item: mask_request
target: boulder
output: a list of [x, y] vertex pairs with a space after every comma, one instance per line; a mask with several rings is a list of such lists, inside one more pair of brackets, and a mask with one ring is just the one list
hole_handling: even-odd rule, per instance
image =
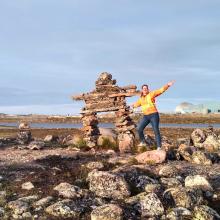
[[159, 174], [160, 176], [165, 177], [172, 177], [178, 175], [178, 171], [179, 172], [177, 168], [175, 166], [169, 165], [164, 165], [164, 167], [163, 165], [161, 169], [160, 167]]
[[7, 205], [10, 210], [11, 208], [12, 213], [15, 215], [22, 217], [22, 215], [28, 212], [29, 212], [30, 208], [27, 202], [22, 201], [18, 200], [14, 201], [12, 201], [7, 204], [9, 205]]
[[130, 191], [127, 183], [124, 178], [118, 175], [110, 173], [111, 172], [100, 171], [94, 170], [88, 174], [89, 187], [90, 191], [94, 192], [97, 196], [104, 198], [109, 198], [117, 200], [118, 199], [122, 199], [126, 198], [130, 196]]
[[220, 146], [220, 143], [217, 137], [213, 135], [209, 135], [203, 143], [203, 148], [204, 148], [210, 151], [210, 149], [213, 149], [213, 151], [219, 150]]
[[166, 216], [166, 219], [170, 220], [174, 220], [189, 219], [193, 219], [191, 218], [192, 216], [192, 212], [189, 210], [185, 208], [181, 207], [175, 207], [177, 208], [172, 208], [168, 213]]
[[123, 210], [118, 205], [112, 204], [107, 204], [102, 206], [101, 206], [94, 209], [91, 214], [91, 220], [123, 220]]
[[[176, 207], [183, 207], [189, 209], [191, 209], [193, 206], [202, 204], [204, 202], [203, 195], [202, 191], [200, 189], [196, 189], [186, 188], [179, 186], [181, 187], [174, 187], [166, 190], [164, 194], [166, 199], [172, 198]], [[167, 193], [171, 193], [169, 195], [165, 194]]]
[[71, 199], [75, 199], [81, 197], [82, 190], [77, 186], [75, 186], [65, 182], [64, 182], [62, 183], [61, 183], [55, 187], [54, 188], [55, 191], [58, 191], [60, 197], [61, 195], [64, 198]]
[[90, 162], [86, 164], [86, 167], [91, 170], [97, 169], [98, 170], [103, 169], [104, 168], [104, 164], [102, 162], [98, 161], [94, 162]]
[[148, 151], [140, 154], [135, 157], [135, 158], [139, 163], [146, 164], [146, 163], [151, 164], [156, 164], [164, 162], [166, 159], [166, 152], [163, 150], [151, 150], [153, 151]]
[[197, 206], [194, 208], [193, 217], [192, 219], [195, 220], [218, 220], [220, 219], [220, 215], [213, 209], [207, 206], [203, 205], [199, 206]]
[[118, 135], [118, 141], [119, 149], [120, 153], [131, 153], [133, 148], [134, 148], [134, 135], [132, 134], [122, 133]]
[[192, 162], [196, 164], [211, 165], [212, 163], [212, 162], [209, 156], [205, 153], [201, 151], [195, 151], [194, 153], [193, 151], [192, 158]]
[[45, 209], [46, 213], [50, 214], [50, 215], [64, 219], [67, 218], [76, 219], [80, 219], [80, 214], [84, 211], [82, 207], [80, 207], [73, 201], [69, 199], [64, 199], [66, 200], [59, 201], [51, 205]]
[[200, 129], [196, 129], [192, 132], [191, 137], [192, 141], [195, 147], [199, 148], [203, 148], [203, 147], [202, 143], [205, 141], [206, 137], [205, 133]]
[[187, 176], [185, 179], [185, 186], [188, 187], [195, 188], [199, 188], [205, 191], [207, 190], [212, 191], [213, 191], [213, 189], [211, 185], [207, 179], [206, 178], [206, 177], [199, 175], [195, 175], [193, 176]]
[[143, 217], [158, 217], [164, 214], [164, 208], [160, 200], [156, 194], [154, 193], [148, 193], [141, 201], [140, 199], [141, 215]]

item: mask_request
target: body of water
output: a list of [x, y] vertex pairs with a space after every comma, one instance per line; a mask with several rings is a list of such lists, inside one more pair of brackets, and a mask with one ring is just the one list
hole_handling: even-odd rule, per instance
[[[82, 128], [82, 124], [80, 123], [31, 123], [31, 128], [42, 128], [46, 129], [61, 128]], [[161, 122], [160, 127], [175, 128], [205, 128], [211, 125], [215, 128], [220, 128], [220, 124], [180, 124], [162, 123]], [[11, 123], [0, 123], [0, 127], [18, 127], [18, 123], [13, 123], [9, 122]], [[100, 122], [99, 127], [104, 128], [114, 128], [114, 124], [112, 123], [101, 123]], [[149, 124], [148, 126], [150, 126]]]

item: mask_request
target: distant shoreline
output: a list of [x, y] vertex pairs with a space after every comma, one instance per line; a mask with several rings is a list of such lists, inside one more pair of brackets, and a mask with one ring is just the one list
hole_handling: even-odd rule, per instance
[[[19, 123], [23, 121], [25, 121], [31, 123], [80, 123], [81, 119], [80, 115], [78, 116], [64, 116], [42, 115], [7, 115], [1, 114], [0, 117], [0, 122], [10, 122]], [[174, 114], [160, 113], [160, 117], [161, 123], [178, 124], [193, 124], [197, 123], [212, 124], [216, 124], [220, 123], [220, 114], [205, 114], [207, 115], [199, 114]], [[110, 123], [114, 122], [114, 114], [107, 114], [103, 115], [98, 115], [98, 120], [99, 118], [100, 123]], [[142, 116], [142, 114], [137, 113], [132, 115], [132, 118], [137, 122]]]

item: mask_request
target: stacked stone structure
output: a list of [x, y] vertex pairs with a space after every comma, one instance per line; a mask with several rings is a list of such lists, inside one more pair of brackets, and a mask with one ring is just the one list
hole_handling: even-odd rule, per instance
[[96, 88], [91, 92], [73, 96], [74, 101], [81, 100], [85, 101], [85, 106], [81, 111], [83, 127], [84, 135], [84, 139], [89, 147], [96, 147], [98, 138], [100, 135], [98, 124], [97, 113], [104, 112], [115, 112], [116, 119], [115, 122], [116, 130], [118, 134], [119, 147], [124, 148], [119, 150], [126, 152], [126, 151], [130, 151], [132, 146], [134, 142], [134, 136], [133, 129], [135, 128], [135, 124], [132, 120], [130, 116], [132, 112], [129, 106], [126, 105], [126, 97], [136, 96], [139, 93], [135, 85], [132, 85], [124, 87], [120, 87], [116, 85], [116, 80], [112, 79], [112, 75], [105, 72], [101, 73], [95, 84]]

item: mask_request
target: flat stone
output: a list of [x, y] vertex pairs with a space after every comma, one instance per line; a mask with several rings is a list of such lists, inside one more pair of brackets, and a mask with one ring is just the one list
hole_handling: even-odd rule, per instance
[[148, 163], [151, 164], [156, 164], [164, 162], [166, 159], [166, 152], [163, 150], [151, 150], [153, 151], [148, 151], [140, 154], [135, 157], [138, 162], [144, 164]]
[[118, 205], [112, 204], [108, 204], [98, 207], [92, 211], [91, 216], [91, 220], [123, 220], [123, 211]]

